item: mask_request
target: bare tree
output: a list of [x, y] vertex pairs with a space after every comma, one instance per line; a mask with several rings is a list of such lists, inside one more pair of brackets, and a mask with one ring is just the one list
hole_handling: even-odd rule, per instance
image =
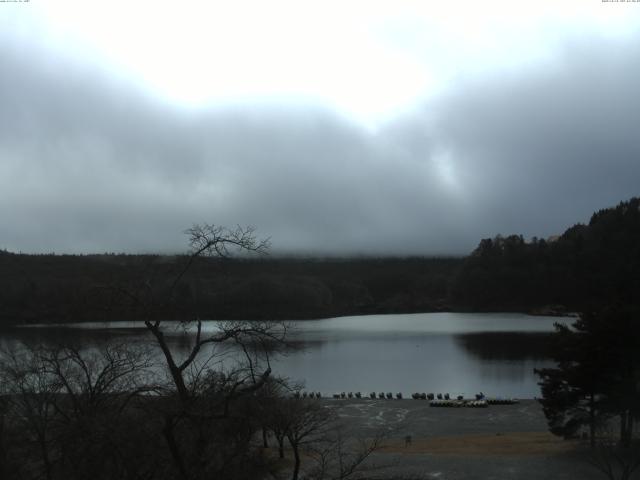
[[[23, 348], [2, 351], [0, 365], [0, 377], [4, 398], [6, 417], [6, 423], [11, 422], [16, 430], [22, 430], [26, 435], [22, 436], [24, 446], [22, 448], [36, 475], [52, 480], [56, 461], [56, 455], [52, 447], [54, 439], [54, 424], [56, 413], [55, 405], [62, 387], [51, 375], [47, 374], [37, 352], [33, 349], [23, 346]], [[19, 477], [21, 472], [16, 472]]]
[[[282, 322], [260, 321], [233, 321], [217, 322], [213, 328], [205, 328], [197, 312], [181, 321], [181, 327], [188, 333], [192, 333], [187, 350], [180, 355], [173, 351], [163, 318], [163, 313], [171, 312], [177, 301], [176, 294], [184, 284], [189, 272], [200, 257], [227, 257], [234, 254], [264, 254], [269, 246], [268, 240], [257, 240], [253, 227], [229, 229], [219, 226], [206, 224], [193, 226], [185, 232], [189, 237], [190, 252], [172, 280], [158, 288], [153, 286], [153, 275], [136, 289], [121, 288], [120, 293], [143, 310], [144, 323], [162, 354], [171, 385], [163, 391], [162, 434], [177, 473], [183, 479], [200, 478], [227, 471], [238, 458], [245, 455], [252, 426], [240, 407], [254, 398], [254, 394], [264, 387], [272, 372], [270, 358], [285, 342], [288, 327]], [[249, 432], [224, 438], [222, 433], [232, 425], [237, 432]]]
[[17, 444], [25, 472], [14, 472], [17, 478], [45, 478], [49, 480], [56, 478], [114, 478], [140, 471], [141, 461], [131, 462], [133, 451], [125, 452], [132, 434], [130, 423], [124, 420], [129, 417], [130, 411], [126, 411], [129, 402], [140, 393], [139, 380], [146, 376], [144, 372], [149, 365], [148, 357], [143, 349], [122, 345], [107, 345], [101, 350], [80, 351], [72, 347], [48, 348], [22, 346], [12, 351], [4, 352], [0, 362], [7, 424]]
[[608, 480], [627, 480], [631, 479], [634, 472], [640, 468], [640, 439], [636, 438], [631, 438], [626, 442], [620, 441], [614, 433], [610, 422], [603, 422], [598, 428], [594, 444], [590, 449], [587, 455], [588, 462], [605, 476]]
[[268, 448], [268, 434], [272, 433], [278, 444], [279, 457], [284, 459], [284, 442], [286, 438], [286, 430], [288, 423], [286, 416], [286, 408], [284, 408], [283, 400], [291, 395], [293, 391], [298, 391], [302, 388], [302, 384], [296, 383], [292, 383], [288, 378], [270, 377], [264, 387], [256, 393], [256, 403], [257, 409], [253, 413], [256, 417], [261, 429], [263, 445], [264, 448]]
[[130, 399], [136, 395], [150, 389], [147, 381], [152, 365], [148, 348], [144, 345], [106, 344], [102, 349], [82, 352], [77, 347], [67, 346], [43, 350], [38, 354], [44, 373], [56, 381], [60, 392], [66, 394], [66, 400], [70, 402], [74, 415], [79, 415], [112, 407], [123, 410]]
[[[147, 329], [154, 337], [164, 356], [167, 367], [179, 396], [185, 402], [189, 397], [189, 390], [185, 377], [185, 373], [196, 360], [204, 346], [214, 346], [232, 342], [243, 347], [253, 383], [246, 392], [260, 387], [271, 372], [268, 362], [269, 346], [283, 341], [286, 335], [286, 328], [283, 323], [238, 321], [218, 323], [218, 329], [204, 335], [202, 328], [202, 322], [199, 317], [182, 323], [188, 328], [195, 322], [195, 337], [189, 352], [182, 361], [176, 360], [162, 329], [162, 320], [152, 319], [150, 315], [156, 307], [152, 287], [147, 284], [147, 317], [144, 322]], [[252, 227], [230, 229], [220, 226], [205, 224], [193, 226], [185, 232], [189, 237], [191, 251], [184, 265], [171, 282], [160, 308], [169, 309], [175, 300], [175, 292], [180, 283], [198, 258], [204, 256], [226, 257], [236, 252], [265, 253], [269, 245], [269, 240], [257, 240]], [[262, 347], [268, 367], [260, 375], [255, 372], [256, 363], [247, 350], [249, 345]], [[237, 387], [234, 393], [243, 393], [243, 388]]]
[[286, 397], [281, 397], [270, 405], [267, 414], [269, 428], [275, 435], [279, 443], [279, 450], [281, 458], [283, 453], [282, 439], [287, 438], [294, 457], [294, 462], [291, 479], [296, 480], [300, 477], [303, 453], [314, 463], [306, 471], [305, 478], [316, 480], [343, 480], [362, 470], [364, 462], [377, 450], [382, 447], [383, 434], [377, 434], [373, 439], [359, 439], [352, 437], [346, 437], [343, 433], [343, 428], [333, 412], [324, 403], [317, 400]]
[[332, 413], [321, 404], [312, 400], [290, 399], [282, 399], [283, 412], [282, 419], [286, 422], [284, 428], [285, 433], [294, 454], [294, 467], [292, 475], [292, 480], [298, 480], [301, 463], [301, 449], [315, 442], [319, 441], [326, 432], [329, 425], [332, 419]]
[[[264, 253], [269, 241], [257, 241], [252, 228], [228, 229], [211, 225], [195, 226], [187, 231], [191, 250], [169, 282], [156, 276], [150, 267], [144, 278], [102, 288], [117, 302], [125, 300], [140, 312], [146, 328], [151, 333], [153, 351], [109, 345], [102, 350], [69, 347], [29, 349], [24, 346], [2, 358], [1, 367], [4, 405], [0, 412], [0, 436], [10, 422], [12, 431], [18, 433], [29, 455], [22, 478], [70, 479], [93, 478], [125, 479], [178, 478], [189, 480], [209, 478], [236, 478], [255, 468], [259, 477], [260, 459], [255, 453], [252, 442], [259, 425], [251, 411], [257, 411], [258, 394], [271, 377], [271, 359], [284, 344], [288, 329], [284, 323], [261, 321], [217, 322], [213, 328], [205, 327], [197, 313], [181, 320], [181, 327], [189, 333], [186, 351], [176, 351], [164, 320], [178, 301], [177, 294], [186, 284], [186, 275], [200, 256], [225, 257], [239, 252]], [[152, 379], [150, 359], [158, 355], [159, 350], [168, 380], [161, 384]]]
[[268, 383], [266, 388], [261, 393], [260, 405], [261, 403], [262, 424], [264, 429], [270, 431], [274, 436], [278, 445], [278, 452], [279, 458], [284, 459], [284, 444], [287, 437], [287, 434], [293, 423], [300, 420], [292, 414], [296, 413], [296, 409], [291, 407], [299, 407], [301, 400], [290, 398], [287, 394], [289, 389], [286, 380], [276, 381], [272, 379]]
[[10, 461], [11, 453], [10, 441], [7, 434], [8, 403], [4, 396], [0, 395], [0, 478], [9, 478], [9, 471], [13, 466]]
[[345, 438], [341, 427], [337, 426], [324, 440], [312, 450], [311, 455], [316, 465], [310, 472], [308, 476], [309, 480], [344, 480], [357, 472], [376, 469], [375, 465], [364, 466], [365, 461], [375, 452], [383, 446], [382, 442], [385, 437], [385, 433], [379, 433], [370, 439], [352, 439]]

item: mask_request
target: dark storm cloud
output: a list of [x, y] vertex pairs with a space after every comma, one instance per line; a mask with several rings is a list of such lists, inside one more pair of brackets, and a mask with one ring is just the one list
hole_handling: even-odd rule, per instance
[[456, 86], [448, 95], [431, 105], [434, 139], [451, 149], [456, 169], [464, 176], [469, 191], [476, 200], [478, 224], [491, 228], [486, 233], [511, 232], [545, 236], [557, 232], [578, 221], [587, 221], [591, 212], [640, 193], [640, 96], [637, 91], [640, 80], [640, 42], [637, 37], [626, 41], [608, 41], [592, 38], [566, 45], [553, 61], [534, 69], [507, 75], [492, 76]]
[[637, 193], [640, 176], [640, 144], [636, 137], [640, 98], [635, 90], [640, 81], [640, 47], [636, 39], [624, 42], [576, 43], [550, 64], [506, 76], [477, 79], [452, 86], [447, 94], [373, 135], [321, 109], [267, 105], [190, 112], [166, 106], [123, 82], [37, 52], [11, 49], [0, 52], [0, 216], [0, 248], [29, 251], [180, 251], [186, 246], [181, 231], [195, 222], [254, 224], [280, 252], [345, 253], [467, 253], [481, 237], [504, 233], [547, 236], [588, 217], [589, 212]]

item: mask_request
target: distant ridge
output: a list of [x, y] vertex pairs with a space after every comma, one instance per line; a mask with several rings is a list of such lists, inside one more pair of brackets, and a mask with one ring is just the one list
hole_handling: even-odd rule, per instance
[[[498, 236], [481, 240], [477, 248], [467, 257], [322, 258], [199, 259], [179, 287], [175, 305], [169, 310], [153, 312], [158, 317], [172, 319], [196, 315], [209, 319], [301, 319], [376, 313], [404, 313], [438, 311], [511, 311], [558, 314], [583, 310], [611, 302], [637, 303], [636, 294], [640, 289], [640, 199], [634, 197], [615, 206], [595, 212], [587, 225], [575, 224], [561, 235], [527, 241], [520, 235]], [[140, 319], [140, 308], [112, 296], [108, 287], [135, 289], [147, 283], [161, 296], [185, 260], [183, 255], [98, 254], [85, 255], [19, 254], [0, 249], [0, 325]]]

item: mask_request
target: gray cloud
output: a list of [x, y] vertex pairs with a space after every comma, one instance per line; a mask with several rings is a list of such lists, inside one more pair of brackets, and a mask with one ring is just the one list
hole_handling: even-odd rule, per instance
[[637, 134], [640, 108], [640, 41], [635, 38], [621, 42], [585, 40], [568, 45], [552, 62], [524, 71], [457, 82], [447, 93], [373, 135], [319, 108], [260, 106], [241, 106], [190, 112], [166, 106], [132, 86], [60, 58], [46, 57], [42, 51], [10, 49], [0, 52], [0, 248], [35, 252], [182, 251], [186, 245], [181, 232], [193, 223], [206, 221], [229, 225], [253, 223], [264, 236], [271, 236], [276, 252], [321, 253], [457, 254], [469, 252], [482, 237], [503, 233], [546, 236], [587, 218], [590, 212], [638, 193], [640, 174], [640, 141]]
[[458, 169], [464, 174], [478, 204], [484, 208], [479, 215], [484, 224], [493, 226], [494, 231], [522, 232], [528, 235], [545, 235], [560, 231], [576, 221], [586, 221], [591, 212], [637, 194], [640, 184], [640, 138], [638, 134], [640, 99], [636, 92], [640, 79], [640, 40], [636, 38], [615, 42], [592, 38], [566, 45], [553, 62], [538, 69], [510, 76], [490, 77], [459, 86], [434, 106], [438, 141], [450, 146]]

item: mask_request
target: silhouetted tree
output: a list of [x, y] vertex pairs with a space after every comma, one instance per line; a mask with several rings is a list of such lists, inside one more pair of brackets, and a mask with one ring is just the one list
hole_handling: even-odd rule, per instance
[[162, 418], [162, 435], [177, 475], [184, 479], [206, 478], [217, 475], [232, 478], [242, 469], [246, 470], [252, 461], [250, 442], [256, 426], [246, 411], [255, 399], [254, 393], [264, 387], [271, 375], [270, 358], [284, 343], [288, 328], [283, 322], [260, 321], [233, 321], [217, 322], [213, 328], [205, 329], [197, 311], [185, 314], [180, 323], [184, 331], [193, 333], [187, 353], [177, 356], [166, 336], [165, 325], [158, 311], [172, 311], [184, 280], [199, 258], [209, 256], [223, 258], [235, 253], [265, 253], [269, 242], [257, 240], [252, 228], [228, 229], [207, 224], [194, 226], [187, 231], [191, 251], [172, 280], [154, 284], [152, 275], [136, 288], [121, 288], [121, 295], [139, 307], [146, 327], [153, 337], [162, 354], [170, 381], [163, 391], [159, 407]]
[[99, 351], [92, 350], [81, 352], [71, 347], [58, 348], [28, 347], [24, 345], [19, 349], [3, 353], [0, 361], [5, 410], [6, 426], [10, 433], [14, 452], [18, 458], [3, 478], [83, 479], [87, 478], [108, 479], [126, 476], [133, 478], [154, 469], [154, 462], [145, 462], [143, 451], [151, 442], [149, 438], [143, 441], [133, 419], [140, 420], [141, 415], [133, 415], [129, 405], [141, 391], [138, 387], [148, 365], [148, 357], [143, 350], [121, 345], [108, 345]]
[[629, 307], [610, 307], [600, 311], [584, 314], [571, 326], [556, 324], [556, 337], [554, 357], [558, 363], [558, 367], [535, 370], [541, 379], [542, 398], [541, 403], [553, 434], [565, 436], [573, 436], [583, 424], [589, 427], [591, 446], [595, 446], [597, 425], [613, 416], [620, 416], [620, 440], [623, 445], [629, 446], [634, 420], [638, 415], [640, 404], [640, 324], [637, 310]]
[[304, 446], [319, 441], [329, 425], [332, 418], [330, 411], [314, 400], [300, 399], [294, 399], [290, 398], [281, 400], [282, 415], [280, 417], [284, 424], [282, 426], [286, 437], [291, 447], [294, 457], [294, 465], [292, 475], [292, 480], [298, 480], [301, 463], [301, 451]]
[[640, 468], [640, 439], [633, 439], [636, 440], [625, 445], [618, 441], [614, 432], [610, 424], [599, 425], [596, 441], [589, 453], [587, 457], [588, 462], [604, 475], [609, 480], [629, 480], [637, 469]]
[[356, 439], [345, 436], [341, 425], [337, 425], [317, 444], [310, 447], [310, 455], [315, 464], [315, 468], [310, 469], [307, 478], [314, 480], [343, 480], [355, 474], [377, 469], [375, 464], [364, 465], [365, 461], [375, 452], [381, 448], [385, 436], [385, 432], [379, 432], [371, 439]]

